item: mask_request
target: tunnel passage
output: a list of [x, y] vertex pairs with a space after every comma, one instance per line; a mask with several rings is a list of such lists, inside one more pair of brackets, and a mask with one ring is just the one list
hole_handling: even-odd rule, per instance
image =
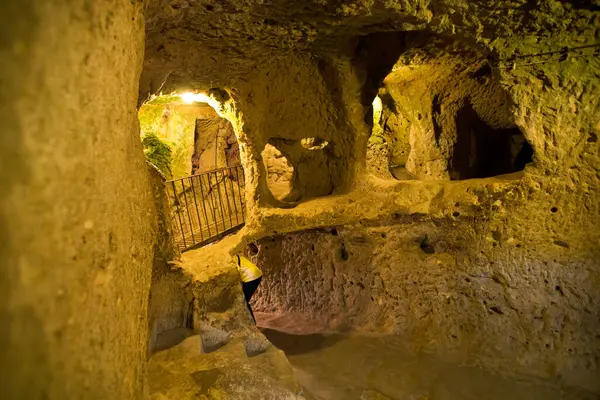
[[453, 180], [488, 177], [506, 174], [523, 170], [526, 164], [532, 161], [533, 150], [518, 127], [506, 128], [493, 128], [480, 118], [471, 104], [467, 102], [458, 113], [456, 120], [456, 139], [450, 163], [450, 175]]
[[245, 177], [235, 128], [241, 125], [234, 103], [226, 90], [211, 87], [207, 92], [189, 91], [155, 96], [141, 107], [138, 114], [143, 144], [151, 143], [156, 147], [145, 152], [147, 161], [162, 172], [170, 210], [170, 225], [177, 247], [182, 251], [207, 244], [244, 225], [246, 212]]
[[380, 117], [373, 127], [370, 144], [385, 143], [387, 147], [385, 154], [391, 175], [397, 179], [446, 180], [458, 180], [490, 177], [522, 171], [533, 158], [533, 150], [522, 131], [516, 125], [513, 113], [515, 104], [504, 88], [481, 50], [454, 39], [417, 32], [405, 34], [405, 50], [384, 80], [377, 97], [382, 108]]
[[156, 96], [141, 106], [138, 113], [141, 137], [146, 148], [145, 152], [148, 161], [154, 165], [168, 178], [179, 178], [219, 168], [240, 165], [240, 154], [236, 135], [231, 122], [219, 115], [208, 97], [191, 93], [163, 95]]

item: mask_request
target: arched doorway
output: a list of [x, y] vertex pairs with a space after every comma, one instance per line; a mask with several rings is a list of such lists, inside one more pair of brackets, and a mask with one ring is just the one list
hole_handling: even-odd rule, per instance
[[244, 225], [245, 219], [245, 193], [243, 169], [241, 165], [237, 138], [231, 121], [223, 117], [221, 103], [211, 96], [204, 94], [187, 93], [157, 96], [140, 108], [139, 115], [142, 141], [148, 162], [162, 173], [172, 213], [171, 224], [175, 240], [180, 249], [184, 250], [203, 245], [220, 238]]

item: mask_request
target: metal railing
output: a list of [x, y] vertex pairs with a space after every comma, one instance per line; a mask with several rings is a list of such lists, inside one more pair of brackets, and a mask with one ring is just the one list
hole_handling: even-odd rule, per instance
[[172, 211], [172, 225], [176, 243], [182, 251], [202, 246], [218, 239], [244, 225], [245, 217], [244, 174], [241, 166], [232, 166], [213, 170], [185, 177], [167, 181], [166, 188]]

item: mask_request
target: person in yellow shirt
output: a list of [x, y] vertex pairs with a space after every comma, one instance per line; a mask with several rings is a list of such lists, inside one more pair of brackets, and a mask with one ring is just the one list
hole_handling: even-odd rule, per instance
[[[261, 283], [262, 277], [262, 271], [251, 261], [243, 255], [236, 255], [235, 258], [237, 269], [239, 273], [245, 299], [247, 306], [254, 321], [256, 324], [256, 321], [250, 303], [251, 298]], [[254, 255], [258, 254], [258, 247], [252, 243], [249, 246], [250, 253]]]

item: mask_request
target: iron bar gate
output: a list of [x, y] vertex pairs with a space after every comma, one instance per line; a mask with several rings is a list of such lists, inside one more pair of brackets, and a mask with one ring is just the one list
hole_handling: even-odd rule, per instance
[[166, 187], [172, 210], [172, 225], [176, 243], [182, 251], [207, 244], [222, 237], [245, 224], [245, 204], [243, 168], [239, 165], [237, 166], [221, 168], [185, 177], [167, 181]]

